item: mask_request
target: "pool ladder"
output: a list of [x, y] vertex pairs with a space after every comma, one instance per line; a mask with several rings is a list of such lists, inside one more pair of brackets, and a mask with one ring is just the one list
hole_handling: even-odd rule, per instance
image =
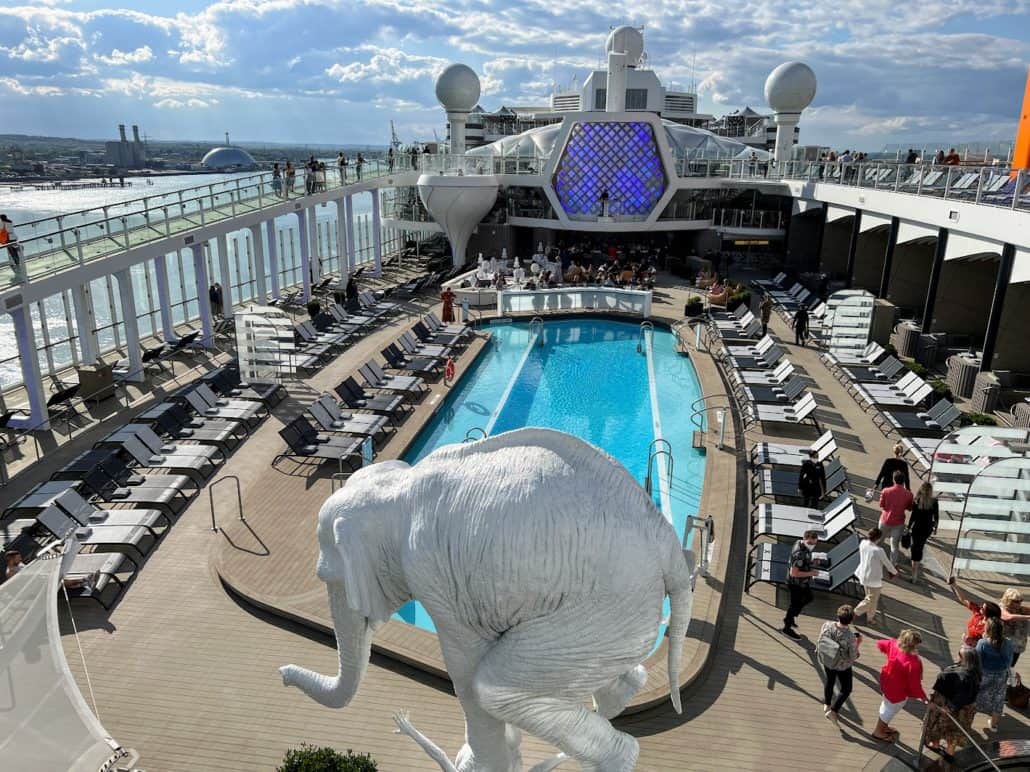
[[471, 428], [467, 431], [463, 440], [463, 443], [468, 443], [487, 438], [486, 430], [481, 427], [476, 426]]
[[529, 326], [530, 336], [532, 337], [535, 331], [538, 337], [538, 343], [542, 348], [544, 345], [544, 322], [542, 318], [538, 316], [531, 318]]
[[637, 353], [645, 353], [646, 345], [646, 336], [650, 331], [653, 340], [654, 327], [653, 323], [649, 321], [645, 321], [640, 323], [637, 347], [636, 346]]
[[662, 458], [666, 466], [666, 474], [669, 480], [673, 478], [674, 461], [671, 444], [663, 438], [652, 440], [648, 452], [647, 472], [645, 480], [645, 490], [650, 497], [653, 493], [655, 472], [659, 469], [656, 463]]

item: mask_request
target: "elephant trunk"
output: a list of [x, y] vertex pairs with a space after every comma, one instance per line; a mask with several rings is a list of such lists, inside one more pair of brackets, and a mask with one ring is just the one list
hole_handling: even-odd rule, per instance
[[373, 629], [367, 617], [348, 608], [345, 590], [340, 584], [329, 584], [328, 589], [329, 603], [336, 636], [339, 660], [339, 670], [334, 678], [290, 665], [280, 668], [285, 684], [296, 686], [313, 699], [326, 707], [335, 708], [345, 707], [355, 695], [365, 674], [370, 657]]
[[666, 586], [670, 601], [670, 615], [667, 629], [668, 643], [668, 654], [667, 667], [671, 700], [677, 714], [682, 713], [679, 679], [684, 644], [691, 617], [693, 598], [692, 580], [693, 564], [693, 553], [684, 550], [680, 555], [674, 555], [675, 566], [666, 575]]

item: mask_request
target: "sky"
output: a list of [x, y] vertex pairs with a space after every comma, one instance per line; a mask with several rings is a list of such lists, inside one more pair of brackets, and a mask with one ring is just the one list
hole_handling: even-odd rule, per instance
[[639, 0], [604, 4], [591, 0], [277, 0], [87, 0], [83, 2], [43, 1], [0, 9], [0, 132], [114, 139], [117, 123], [137, 123], [150, 139], [219, 139], [227, 130], [236, 141], [387, 144], [392, 119], [402, 142], [432, 139], [434, 127], [442, 135], [445, 117], [434, 96], [434, 78], [451, 62], [464, 62], [480, 74], [483, 106], [545, 104], [555, 84], [567, 85], [598, 65], [611, 25], [643, 26], [649, 62], [666, 86], [697, 84], [703, 112], [719, 115], [745, 105], [764, 110], [763, 84], [769, 71], [784, 60], [802, 60], [816, 71], [819, 93], [801, 121], [801, 143], [878, 150], [885, 145], [1010, 140], [1014, 134], [1030, 57], [1030, 0], [926, 0], [903, 4], [892, 0]]

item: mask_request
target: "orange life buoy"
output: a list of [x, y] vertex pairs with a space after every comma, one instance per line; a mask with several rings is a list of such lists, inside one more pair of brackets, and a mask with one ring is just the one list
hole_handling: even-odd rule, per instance
[[449, 381], [454, 379], [456, 370], [455, 365], [453, 358], [449, 358], [446, 363], [445, 368], [445, 378]]

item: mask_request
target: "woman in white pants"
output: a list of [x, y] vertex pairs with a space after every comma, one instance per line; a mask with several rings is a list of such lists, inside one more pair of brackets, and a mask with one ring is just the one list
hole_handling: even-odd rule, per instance
[[868, 624], [874, 624], [883, 582], [883, 575], [885, 570], [890, 578], [894, 578], [898, 572], [880, 545], [882, 533], [878, 527], [874, 527], [868, 531], [866, 539], [862, 541], [859, 548], [860, 560], [856, 575], [865, 592], [864, 598], [854, 609], [855, 616], [865, 614]]

